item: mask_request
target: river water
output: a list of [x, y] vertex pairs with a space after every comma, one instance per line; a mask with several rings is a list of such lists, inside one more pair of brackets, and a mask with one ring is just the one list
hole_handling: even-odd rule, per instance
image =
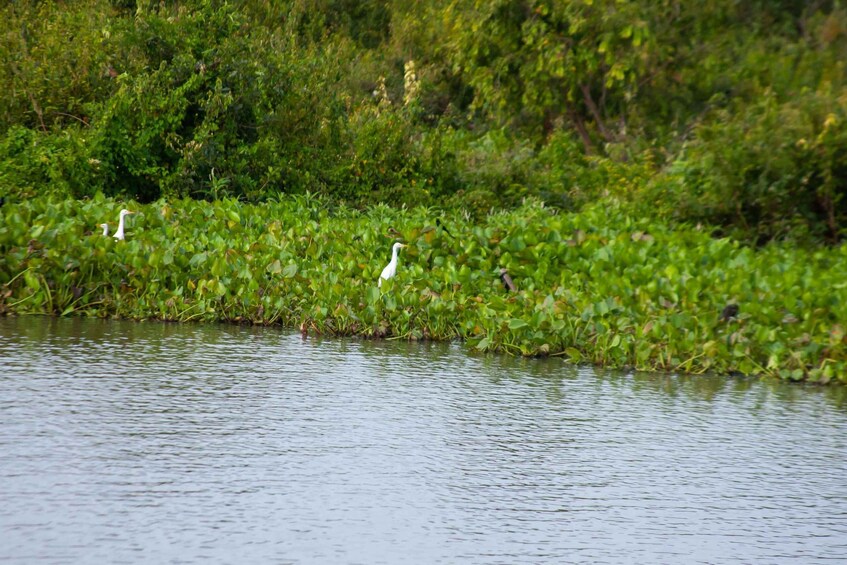
[[573, 367], [557, 359], [529, 360], [468, 353], [458, 345], [306, 338], [274, 329], [25, 317], [0, 319], [0, 563], [493, 563], [832, 563], [847, 557], [847, 396], [844, 389], [725, 378], [634, 374]]

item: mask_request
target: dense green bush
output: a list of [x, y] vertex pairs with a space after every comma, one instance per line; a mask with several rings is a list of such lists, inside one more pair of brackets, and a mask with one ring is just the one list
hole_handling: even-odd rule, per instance
[[92, 103], [105, 99], [114, 91], [115, 66], [119, 61], [129, 62], [121, 37], [122, 21], [111, 18], [107, 3], [102, 0], [76, 0], [68, 3], [48, 0], [10, 2], [0, 9], [0, 17], [3, 21], [0, 37], [0, 132], [18, 124], [47, 133], [69, 125], [90, 124], [92, 117]]
[[757, 102], [735, 112], [721, 111], [711, 120], [696, 129], [695, 136], [672, 165], [665, 181], [673, 185], [673, 197], [678, 205], [677, 212], [683, 218], [734, 226], [744, 233], [757, 233], [761, 238], [783, 237], [800, 229], [835, 242], [844, 236], [847, 217], [847, 129], [847, 97], [830, 92], [810, 91], [781, 103], [773, 93], [767, 93]]
[[0, 140], [0, 197], [16, 200], [47, 194], [81, 196], [94, 193], [97, 187], [96, 181], [98, 164], [89, 154], [90, 147], [85, 138], [86, 129], [74, 126], [68, 127], [55, 135], [45, 135], [35, 130], [19, 126], [12, 126]]
[[21, 0], [0, 7], [5, 25], [0, 42], [0, 194], [11, 197], [50, 192], [80, 197], [97, 193], [152, 201], [164, 196], [212, 199], [230, 196], [254, 202], [289, 194], [318, 193], [359, 207], [378, 202], [463, 207], [477, 217], [535, 196], [556, 207], [575, 209], [591, 202], [623, 203], [637, 214], [712, 224], [749, 241], [805, 234], [832, 242], [844, 236], [845, 111], [847, 12], [838, 2], [653, 1], [429, 0], [425, 2], [322, 0], [137, 0]]
[[[124, 44], [133, 46], [135, 59], [146, 61], [145, 69], [131, 68], [113, 78], [109, 95], [88, 107], [94, 115], [81, 130], [69, 130], [65, 136], [28, 134], [16, 130], [6, 135], [1, 182], [5, 193], [35, 189], [40, 180], [54, 190], [81, 197], [97, 191], [149, 201], [164, 195], [209, 198], [236, 196], [255, 201], [282, 193], [318, 192], [358, 204], [381, 200], [416, 203], [456, 190], [456, 161], [440, 140], [446, 129], [415, 128], [415, 112], [400, 100], [363, 93], [351, 96], [338, 69], [339, 61], [351, 60], [355, 46], [342, 38], [326, 44], [301, 43], [282, 28], [251, 24], [234, 4], [201, 1], [195, 10], [184, 6], [140, 8], [123, 36]], [[61, 21], [59, 6], [48, 4], [53, 8], [44, 15]], [[30, 150], [22, 151], [20, 136], [28, 138]], [[79, 143], [68, 149], [66, 137]]]

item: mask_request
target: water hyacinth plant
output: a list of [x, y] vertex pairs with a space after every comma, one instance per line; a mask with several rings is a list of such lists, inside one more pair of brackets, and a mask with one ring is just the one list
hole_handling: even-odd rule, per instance
[[[806, 250], [775, 244], [755, 249], [690, 228], [671, 228], [606, 207], [589, 207], [578, 213], [556, 213], [535, 202], [472, 223], [460, 213], [421, 208], [398, 210], [380, 204], [362, 212], [307, 196], [254, 205], [234, 201], [159, 201], [146, 205], [98, 197], [85, 201], [38, 198], [0, 207], [0, 312], [7, 314], [47, 314], [183, 321], [220, 321], [300, 328], [304, 333], [409, 339], [464, 340], [471, 349], [531, 356], [558, 356], [571, 361], [648, 370], [769, 375], [786, 379], [847, 383], [847, 351], [844, 325], [847, 313], [847, 246]], [[122, 208], [132, 208], [124, 242], [103, 236], [97, 225], [116, 217]], [[380, 273], [396, 241], [406, 244], [396, 275], [378, 285]], [[500, 279], [501, 269], [507, 269], [517, 291], [507, 291]]]

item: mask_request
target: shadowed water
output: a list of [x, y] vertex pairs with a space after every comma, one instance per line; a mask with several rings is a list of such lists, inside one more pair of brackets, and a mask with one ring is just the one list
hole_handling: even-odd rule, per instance
[[720, 378], [612, 373], [568, 366], [559, 360], [527, 360], [469, 354], [457, 345], [307, 339], [274, 330], [221, 326], [191, 326], [29, 317], [0, 321], [0, 560], [16, 563], [622, 563], [838, 562], [847, 554], [847, 413], [844, 390]]

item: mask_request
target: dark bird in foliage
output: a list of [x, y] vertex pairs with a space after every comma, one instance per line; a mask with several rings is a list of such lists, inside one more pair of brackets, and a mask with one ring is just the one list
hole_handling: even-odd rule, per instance
[[500, 272], [500, 278], [504, 285], [505, 289], [511, 292], [516, 292], [517, 289], [511, 278], [508, 273], [507, 269], [501, 267]]
[[739, 310], [739, 306], [734, 303], [730, 303], [725, 306], [721, 313], [720, 318], [721, 321], [728, 321], [737, 317]]
[[441, 222], [440, 218], [436, 218], [436, 223], [437, 227], [441, 228], [448, 236], [453, 237], [452, 235], [445, 225]]

